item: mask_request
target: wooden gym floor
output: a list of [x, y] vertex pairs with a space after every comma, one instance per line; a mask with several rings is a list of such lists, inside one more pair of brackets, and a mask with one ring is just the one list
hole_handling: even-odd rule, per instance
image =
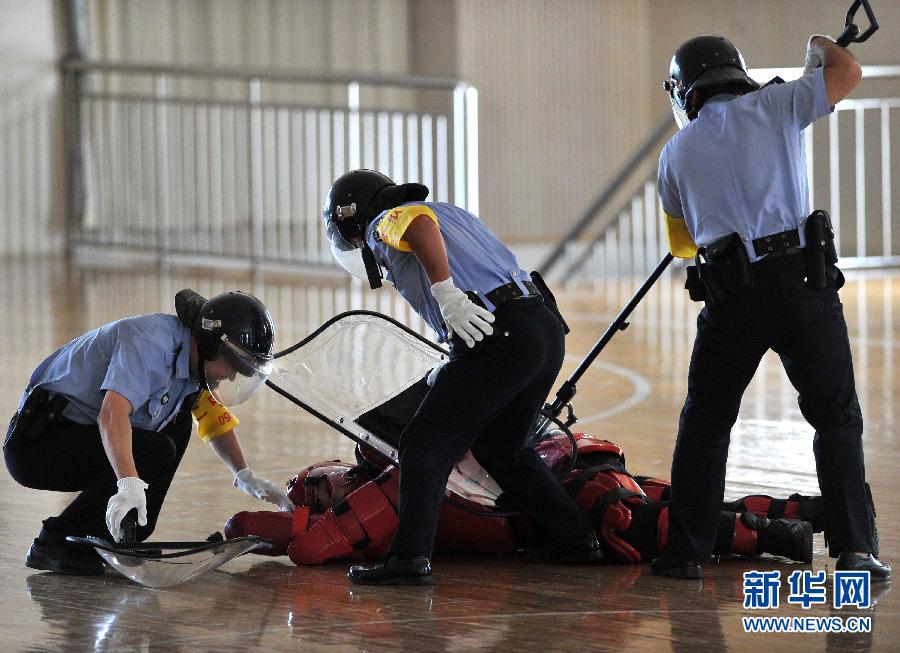
[[[830, 603], [805, 610], [787, 603], [787, 583], [783, 583], [779, 610], [755, 611], [743, 609], [742, 572], [752, 570], [834, 570], [818, 534], [811, 568], [771, 557], [707, 563], [702, 583], [654, 578], [646, 565], [607, 565], [589, 568], [531, 566], [509, 559], [462, 556], [436, 559], [434, 588], [357, 588], [345, 579], [347, 563], [300, 569], [284, 559], [247, 555], [202, 578], [171, 589], [150, 591], [111, 571], [100, 577], [78, 579], [26, 569], [24, 555], [43, 518], [61, 510], [71, 496], [22, 488], [0, 472], [1, 651], [453, 651], [723, 651], [900, 650], [900, 596], [883, 587], [874, 592], [877, 608], [833, 610]], [[373, 308], [411, 321], [390, 289], [368, 294], [342, 280], [321, 277], [285, 279], [175, 272], [70, 269], [62, 264], [0, 261], [0, 300], [6, 313], [0, 341], [0, 417], [12, 415], [32, 368], [56, 347], [86, 330], [123, 316], [156, 311], [171, 311], [174, 292], [189, 286], [208, 296], [226, 289], [242, 289], [262, 297], [275, 317], [279, 350], [293, 344], [333, 314], [348, 308]], [[632, 472], [667, 478], [697, 310], [681, 288], [681, 275], [666, 275], [632, 316], [632, 326], [613, 340], [577, 388], [578, 428], [620, 443]], [[900, 479], [894, 434], [900, 415], [895, 398], [900, 384], [900, 332], [894, 318], [900, 305], [900, 271], [851, 272], [842, 294], [853, 347], [858, 388], [866, 422], [865, 447], [868, 473], [878, 508], [883, 560], [900, 565], [900, 535], [892, 522], [900, 507]], [[785, 496], [793, 492], [817, 493], [809, 429], [776, 357], [769, 353], [746, 395], [732, 439], [726, 498], [757, 492]], [[330, 459], [352, 460], [352, 444], [268, 390], [236, 409], [242, 423], [239, 429], [251, 466], [271, 480], [283, 482], [309, 463]], [[194, 439], [175, 478], [153, 540], [203, 540], [237, 511], [266, 508], [231, 487], [229, 473], [203, 442]], [[571, 372], [641, 282], [635, 278], [560, 292], [561, 302], [572, 327], [564, 375]], [[742, 616], [872, 616], [872, 633], [750, 634], [743, 632]]]

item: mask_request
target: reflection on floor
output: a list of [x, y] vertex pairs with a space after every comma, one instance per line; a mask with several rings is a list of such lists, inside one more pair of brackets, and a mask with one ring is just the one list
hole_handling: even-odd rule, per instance
[[[816, 606], [807, 611], [786, 602], [787, 584], [782, 586], [782, 608], [761, 615], [743, 609], [742, 572], [752, 569], [789, 571], [809, 568], [776, 559], [728, 560], [708, 565], [703, 584], [655, 579], [645, 566], [534, 567], [511, 560], [458, 557], [438, 559], [434, 589], [359, 589], [346, 582], [344, 562], [317, 568], [296, 568], [286, 560], [245, 556], [202, 579], [169, 590], [149, 591], [115, 574], [83, 579], [34, 572], [23, 566], [24, 553], [44, 517], [58, 512], [71, 496], [24, 489], [0, 473], [0, 608], [6, 627], [0, 631], [0, 650], [296, 650], [438, 651], [579, 650], [698, 651], [737, 650], [892, 650], [900, 630], [900, 599], [880, 589], [877, 608], [863, 611]], [[0, 398], [0, 415], [12, 415], [32, 368], [57, 346], [89, 329], [125, 315], [171, 310], [175, 291], [188, 286], [208, 296], [227, 289], [244, 289], [264, 299], [276, 322], [279, 349], [295, 343], [335, 313], [355, 307], [383, 311], [427, 333], [390, 288], [374, 293], [344, 280], [324, 277], [277, 279], [203, 273], [75, 270], [59, 264], [0, 261], [0, 299], [6, 311], [0, 357], [6, 392]], [[631, 317], [631, 327], [616, 336], [578, 386], [576, 405], [580, 428], [621, 444], [633, 472], [667, 477], [698, 308], [687, 299], [678, 274], [666, 274]], [[897, 563], [900, 540], [890, 518], [898, 512], [900, 484], [894, 432], [899, 412], [895, 399], [900, 371], [894, 314], [900, 303], [900, 271], [850, 273], [842, 295], [851, 336], [860, 398], [866, 421], [867, 472], [879, 508], [882, 558]], [[729, 498], [753, 492], [780, 494], [817, 492], [810, 431], [798, 412], [795, 395], [774, 355], [769, 354], [747, 392], [732, 438], [726, 493]], [[352, 444], [274, 393], [264, 391], [239, 410], [243, 443], [253, 467], [272, 480], [286, 480], [303, 466], [324, 459], [352, 459]], [[235, 512], [260, 506], [231, 487], [229, 473], [198, 439], [189, 448], [164, 507], [155, 539], [203, 539]], [[591, 287], [571, 288], [557, 294], [573, 330], [563, 375], [569, 375], [641, 281], [624, 279]], [[743, 616], [873, 616], [873, 633], [767, 635], [743, 633]], [[812, 570], [832, 570], [821, 536], [817, 536]]]

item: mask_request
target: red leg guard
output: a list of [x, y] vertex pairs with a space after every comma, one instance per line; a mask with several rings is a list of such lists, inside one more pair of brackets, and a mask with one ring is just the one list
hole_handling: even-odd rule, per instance
[[659, 513], [657, 521], [657, 550], [661, 551], [666, 547], [668, 539], [669, 517], [669, 508], [667, 504]]
[[773, 518], [803, 519], [800, 510], [800, 502], [792, 498], [786, 499], [778, 499], [765, 495], [750, 495], [736, 501], [725, 504], [725, 509], [737, 512], [748, 511], [762, 517]]
[[284, 555], [287, 551], [292, 535], [292, 514], [287, 512], [264, 511], [256, 512], [243, 511], [236, 514], [227, 521], [224, 528], [225, 537], [229, 539], [244, 536], [255, 535], [272, 540], [275, 544], [270, 548], [253, 551], [263, 555], [274, 556]]
[[[760, 553], [759, 549], [758, 532], [750, 528], [736, 515], [733, 521], [734, 525], [734, 530], [729, 553], [738, 555], [749, 556], [756, 556]], [[722, 522], [720, 520], [720, 528]]]
[[297, 565], [321, 564], [330, 559], [348, 557], [353, 551], [353, 546], [348, 539], [337, 518], [331, 510], [322, 515], [312, 516], [305, 531], [295, 534], [287, 550], [290, 559]]
[[669, 495], [671, 484], [669, 481], [648, 477], [638, 477], [634, 479], [651, 501], [665, 501], [669, 500]]

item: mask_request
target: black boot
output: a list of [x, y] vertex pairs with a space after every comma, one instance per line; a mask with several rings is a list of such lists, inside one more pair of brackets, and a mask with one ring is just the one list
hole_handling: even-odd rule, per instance
[[865, 554], [861, 555], [848, 551], [844, 551], [839, 556], [836, 564], [835, 569], [839, 571], [866, 571], [870, 572], [871, 582], [884, 582], [890, 580], [892, 571], [890, 566], [880, 562], [873, 554]]
[[564, 564], [592, 564], [602, 561], [605, 557], [598, 538], [595, 532], [591, 531], [575, 539], [562, 542], [553, 540], [547, 541], [538, 546], [527, 547], [523, 553], [525, 561], [535, 563]]
[[390, 554], [385, 560], [373, 565], [353, 565], [348, 573], [348, 577], [354, 584], [379, 585], [433, 585], [431, 564], [428, 558], [424, 556], [418, 556], [411, 558], [402, 558]]
[[792, 494], [787, 501], [796, 501], [799, 505], [800, 520], [808, 522], [811, 524], [814, 533], [818, 533], [824, 531], [825, 525], [823, 500], [821, 496], [813, 496], [811, 497], [798, 494]]
[[44, 570], [67, 575], [96, 575], [103, 574], [105, 570], [104, 562], [92, 548], [67, 542], [51, 543], [35, 539], [26, 556], [26, 566], [39, 570]]
[[[754, 526], [758, 533], [758, 542], [760, 553], [768, 553], [781, 556], [808, 564], [812, 562], [813, 527], [809, 522], [780, 518], [771, 520], [754, 516], [753, 520], [759, 522]], [[754, 528], [745, 518], [749, 513], [742, 513], [742, 519], [749, 527]]]
[[693, 561], [667, 556], [667, 554], [662, 554], [652, 561], [650, 566], [652, 575], [675, 578], [694, 580], [702, 578], [702, 571], [700, 563]]

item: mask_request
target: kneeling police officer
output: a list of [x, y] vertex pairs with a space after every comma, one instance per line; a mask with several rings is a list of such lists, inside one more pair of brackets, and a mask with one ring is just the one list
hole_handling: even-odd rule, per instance
[[270, 501], [289, 511], [293, 506], [286, 494], [248, 468], [227, 407], [247, 400], [264, 382], [271, 368], [274, 329], [268, 311], [259, 300], [243, 292], [228, 292], [207, 300], [189, 289], [176, 295], [176, 315], [152, 314], [120, 319], [76, 338], [46, 358], [33, 372], [3, 444], [5, 463], [12, 477], [24, 487], [80, 493], [58, 516], [47, 518], [28, 552], [25, 563], [32, 568], [74, 575], [102, 574], [104, 566], [94, 551], [65, 541], [68, 535], [122, 539], [122, 521], [131, 510], [137, 511], [136, 540], [143, 541], [153, 532], [164, 498], [190, 439], [192, 408], [199, 419], [200, 433], [235, 475], [234, 485], [252, 496]]

